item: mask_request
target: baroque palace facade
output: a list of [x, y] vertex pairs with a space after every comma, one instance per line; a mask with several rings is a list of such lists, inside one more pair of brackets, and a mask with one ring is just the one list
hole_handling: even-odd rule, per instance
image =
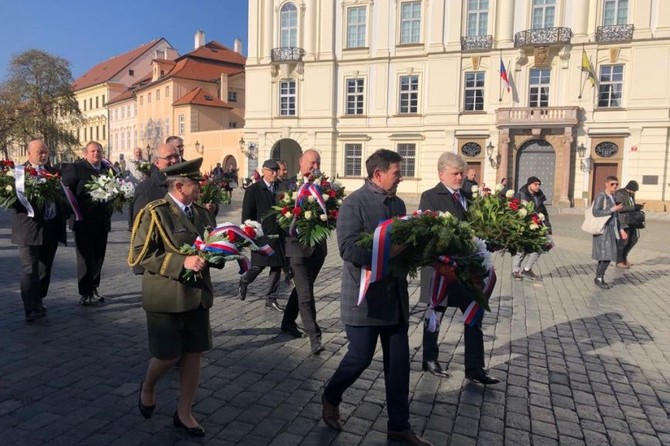
[[670, 2], [661, 0], [254, 0], [249, 2], [249, 48], [246, 69], [247, 92], [244, 136], [247, 151], [254, 151], [256, 159], [285, 158], [295, 172], [298, 157], [305, 149], [314, 147], [322, 153], [322, 169], [351, 188], [358, 187], [366, 174], [364, 160], [379, 147], [397, 150], [405, 159], [399, 193], [415, 196], [437, 183], [436, 161], [443, 151], [458, 151], [478, 173], [479, 182], [491, 187], [505, 178], [517, 190], [531, 174], [540, 177], [549, 200], [556, 207], [584, 207], [603, 188], [606, 175], [618, 175], [622, 184], [635, 179], [640, 185], [638, 201], [647, 203], [647, 209], [666, 210], [669, 199], [668, 158], [670, 154]]

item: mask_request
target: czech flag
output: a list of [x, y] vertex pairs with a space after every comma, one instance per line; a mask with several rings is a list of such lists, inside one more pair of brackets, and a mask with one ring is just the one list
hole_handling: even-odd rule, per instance
[[505, 85], [508, 92], [510, 91], [510, 86], [506, 69], [502, 60], [501, 58], [500, 61], [500, 76]]

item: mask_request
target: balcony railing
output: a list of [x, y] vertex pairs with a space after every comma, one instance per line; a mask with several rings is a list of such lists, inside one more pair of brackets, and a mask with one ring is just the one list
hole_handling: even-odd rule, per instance
[[573, 33], [570, 28], [562, 27], [556, 27], [552, 28], [548, 28], [534, 29], [521, 31], [515, 34], [514, 45], [516, 47], [558, 44], [570, 44]]
[[626, 24], [624, 25], [614, 25], [598, 26], [596, 33], [596, 42], [606, 42], [629, 41], [633, 38], [634, 24]]
[[305, 54], [305, 50], [301, 48], [297, 47], [281, 47], [277, 48], [273, 48], [271, 52], [271, 62], [300, 62]]
[[467, 51], [490, 50], [492, 47], [492, 41], [493, 43], [492, 35], [481, 35], [477, 36], [461, 36], [461, 45], [462, 51]]
[[580, 107], [527, 107], [525, 108], [500, 108], [496, 110], [496, 126], [501, 127], [542, 127], [567, 126], [579, 124], [580, 112]]

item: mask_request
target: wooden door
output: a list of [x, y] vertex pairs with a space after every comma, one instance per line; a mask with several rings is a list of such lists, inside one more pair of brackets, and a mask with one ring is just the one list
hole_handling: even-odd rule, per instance
[[603, 191], [605, 187], [606, 179], [609, 176], [617, 176], [618, 170], [618, 163], [596, 163], [593, 167], [593, 171], [592, 175], [591, 192], [590, 196], [592, 202], [594, 198], [599, 192]]

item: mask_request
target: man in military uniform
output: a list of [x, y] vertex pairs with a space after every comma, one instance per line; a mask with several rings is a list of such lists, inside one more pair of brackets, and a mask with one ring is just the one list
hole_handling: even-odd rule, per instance
[[[138, 213], [131, 235], [131, 249], [128, 260], [131, 267], [140, 265], [145, 269], [142, 282], [143, 305], [147, 318], [149, 344], [152, 357], [144, 380], [140, 387], [138, 406], [144, 418], [150, 418], [155, 408], [155, 387], [159, 379], [180, 360], [180, 392], [178, 408], [173, 417], [174, 426], [185, 430], [190, 436], [204, 436], [204, 430], [193, 417], [191, 409], [199, 381], [202, 353], [212, 347], [209, 310], [213, 302], [213, 289], [207, 263], [201, 256], [181, 254], [178, 249], [185, 244], [192, 245], [198, 236], [203, 236], [205, 230], [216, 225], [213, 216], [206, 208], [195, 203], [199, 196], [202, 158], [173, 165], [161, 170], [166, 175], [167, 195], [163, 198], [149, 203]], [[196, 273], [193, 280], [185, 280], [183, 275], [187, 269]]]

